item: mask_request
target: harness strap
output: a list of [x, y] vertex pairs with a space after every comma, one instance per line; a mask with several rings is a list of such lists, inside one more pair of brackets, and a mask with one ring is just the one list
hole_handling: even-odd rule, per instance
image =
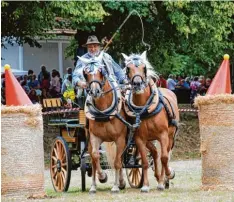
[[178, 129], [178, 123], [175, 119], [175, 115], [173, 107], [168, 99], [169, 98], [167, 98], [164, 96], [162, 97], [166, 98], [171, 108], [173, 115], [171, 113], [167, 105], [161, 97], [159, 98], [160, 100], [163, 104], [166, 111], [168, 117], [169, 125], [171, 125], [175, 127], [176, 128], [173, 139], [173, 143], [171, 148], [172, 150], [175, 144], [175, 140]]
[[165, 97], [168, 101], [170, 105], [173, 115], [171, 113], [168, 107], [168, 106], [160, 96], [159, 98], [160, 100], [162, 104], [163, 104], [166, 111], [168, 117], [169, 125], [174, 125], [172, 126], [179, 127], [176, 125], [178, 125], [176, 120], [175, 119], [175, 115], [174, 110], [168, 99], [164, 96], [163, 97], [164, 99]]

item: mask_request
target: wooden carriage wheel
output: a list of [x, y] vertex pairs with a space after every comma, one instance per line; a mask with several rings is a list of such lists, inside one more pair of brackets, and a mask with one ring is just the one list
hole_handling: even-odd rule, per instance
[[[143, 184], [143, 170], [140, 166], [140, 168], [126, 168], [126, 173], [129, 184], [132, 188], [141, 188]], [[133, 156], [137, 156], [138, 154], [138, 150], [137, 152], [136, 146], [135, 146], [132, 151], [131, 155]], [[140, 165], [141, 165], [141, 159], [137, 157], [138, 161], [137, 159], [137, 164]]]
[[142, 168], [129, 168], [127, 169], [126, 167], [126, 172], [129, 184], [132, 188], [141, 188], [143, 184], [143, 177]]
[[71, 170], [71, 161], [70, 154], [67, 143], [66, 142], [62, 137], [58, 136], [59, 137], [56, 137], [52, 145], [50, 161], [50, 171], [52, 183], [55, 191], [58, 192], [65, 192], [68, 190], [70, 182]]

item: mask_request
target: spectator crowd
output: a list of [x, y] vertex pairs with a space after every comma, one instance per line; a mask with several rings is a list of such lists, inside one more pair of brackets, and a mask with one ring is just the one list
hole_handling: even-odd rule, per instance
[[[48, 98], [60, 98], [69, 86], [72, 86], [72, 68], [70, 67], [67, 68], [67, 73], [62, 80], [61, 76], [60, 78], [60, 73], [55, 69], [54, 68], [51, 72], [47, 71], [46, 66], [42, 65], [41, 70], [38, 76], [35, 75], [33, 70], [28, 70], [28, 74], [23, 76], [17, 77], [17, 79], [24, 90], [32, 102], [33, 104], [38, 103], [42, 103], [42, 100]], [[3, 104], [5, 104], [5, 83], [4, 74], [2, 75], [1, 102]]]
[[[188, 97], [187, 102], [190, 102], [192, 106], [194, 102], [194, 98], [198, 95], [205, 95], [208, 89], [211, 84], [211, 79], [209, 78], [205, 78], [205, 76], [201, 75], [202, 76], [187, 77], [177, 76], [170, 74], [167, 80], [161, 75], [159, 76], [159, 80], [157, 81], [157, 85], [158, 87], [167, 88], [174, 92], [177, 96], [179, 103], [182, 98], [187, 96]], [[186, 97], [184, 102], [185, 104], [186, 102]]]
[[[46, 66], [42, 65], [41, 70], [38, 76], [34, 74], [33, 70], [28, 70], [28, 74], [17, 78], [22, 87], [33, 103], [42, 103], [42, 100], [48, 98], [62, 98], [65, 91], [70, 88], [73, 88], [72, 83], [72, 68], [70, 67], [67, 68], [67, 72], [63, 78], [60, 77], [60, 73], [54, 68], [51, 72], [47, 71]], [[174, 92], [177, 96], [179, 103], [189, 103], [193, 104], [194, 98], [198, 95], [205, 95], [211, 83], [211, 79], [203, 76], [185, 77], [177, 76], [170, 74], [166, 80], [163, 76], [164, 75], [160, 75], [157, 81], [157, 87], [167, 88]], [[1, 100], [2, 104], [5, 104], [5, 87], [4, 74], [2, 76]]]

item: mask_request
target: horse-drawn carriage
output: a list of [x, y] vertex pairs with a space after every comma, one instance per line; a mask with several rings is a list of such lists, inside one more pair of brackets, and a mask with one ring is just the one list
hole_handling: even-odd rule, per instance
[[[114, 159], [115, 177], [114, 187], [110, 190], [115, 193], [124, 188], [126, 184], [123, 175], [123, 168], [125, 168], [130, 186], [140, 188], [142, 185], [141, 192], [149, 192], [148, 169], [150, 165], [154, 164], [154, 175], [158, 182], [157, 189], [162, 190], [169, 187], [169, 180], [174, 178], [175, 173], [169, 166], [169, 156], [174, 144], [174, 138], [177, 131], [177, 122], [179, 119], [179, 114], [176, 96], [172, 92], [167, 89], [158, 89], [151, 76], [157, 76], [152, 67], [146, 59], [146, 51], [141, 55], [124, 56], [126, 65], [126, 74], [131, 85], [126, 94], [123, 102], [120, 86], [107, 72], [102, 62], [103, 53], [96, 58], [88, 60], [84, 59], [85, 68], [83, 70], [83, 74], [88, 85], [89, 92], [84, 106], [84, 110], [79, 109], [78, 113], [62, 113], [58, 108], [62, 106], [57, 99], [54, 101], [45, 100], [44, 105], [46, 109], [56, 107], [59, 115], [52, 120], [52, 115], [58, 113], [48, 113], [50, 118], [49, 123], [60, 127], [60, 136], [56, 138], [53, 144], [51, 152], [51, 174], [52, 182], [56, 191], [67, 191], [69, 186], [71, 170], [76, 169], [80, 167], [81, 171], [82, 185], [82, 191], [85, 191], [85, 174], [92, 175], [92, 184], [89, 193], [96, 193], [96, 175], [98, 175], [99, 181], [103, 183], [107, 181], [107, 174], [102, 171], [106, 168], [102, 162], [104, 158], [100, 158], [100, 147], [103, 142], [114, 142], [116, 146], [116, 150]], [[158, 140], [161, 147], [161, 153], [160, 155], [152, 141]], [[86, 118], [90, 121], [85, 123]], [[87, 154], [87, 144], [89, 151]], [[86, 160], [90, 157], [91, 161]], [[88, 128], [84, 127], [88, 124]]]
[[[50, 168], [51, 180], [55, 191], [60, 192], [65, 192], [68, 190], [70, 183], [71, 171], [74, 170], [80, 169], [81, 173], [81, 190], [84, 191], [86, 190], [86, 176], [91, 177], [92, 175], [92, 167], [91, 163], [90, 156], [87, 152], [87, 139], [85, 130], [85, 123], [86, 119], [85, 117], [84, 110], [79, 108], [75, 108], [67, 109], [64, 107], [60, 98], [52, 98], [48, 99], [43, 99], [43, 110], [44, 118], [48, 124], [48, 126], [58, 127], [60, 132], [57, 136], [53, 141], [51, 149], [50, 160]], [[141, 188], [143, 181], [143, 177], [142, 172], [141, 163], [135, 143], [132, 141], [129, 145], [124, 154], [123, 161], [123, 167], [126, 168], [126, 173], [129, 183], [132, 188]], [[112, 168], [107, 161], [106, 152], [104, 146], [102, 146], [102, 150], [100, 150], [101, 157], [101, 161], [100, 163], [103, 170]]]

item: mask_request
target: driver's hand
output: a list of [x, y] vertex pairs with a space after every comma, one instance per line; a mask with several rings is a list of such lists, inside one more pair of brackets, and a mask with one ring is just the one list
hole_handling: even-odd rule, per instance
[[82, 88], [84, 88], [82, 89], [87, 88], [87, 86], [86, 82], [80, 81], [78, 83], [77, 81], [77, 86]]

